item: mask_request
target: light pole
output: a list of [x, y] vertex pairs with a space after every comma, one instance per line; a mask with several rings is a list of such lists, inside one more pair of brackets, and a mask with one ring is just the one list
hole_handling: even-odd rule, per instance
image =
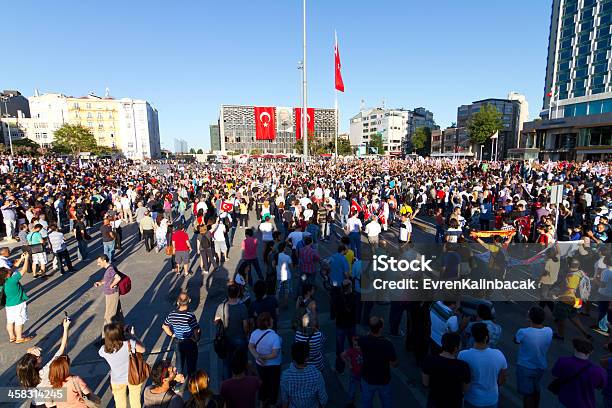
[[302, 127], [303, 147], [303, 158], [304, 162], [308, 162], [308, 155], [307, 112], [307, 63], [306, 40], [306, 0], [303, 0], [303, 49], [302, 72], [302, 76], [303, 80], [302, 82], [303, 94], [302, 119], [301, 123]]
[[[5, 114], [4, 115], [7, 119], [7, 123], [6, 121], [8, 131], [9, 143], [11, 156], [13, 156], [13, 151], [12, 138], [10, 124], [8, 120], [9, 116], [7, 105], [7, 101], [8, 97], [7, 95], [1, 95], [0, 97], [4, 103], [5, 110]], [[0, 117], [2, 117], [1, 113]]]
[[483, 156], [482, 158], [483, 153], [483, 149], [484, 145], [482, 143], [480, 146], [480, 152], [479, 157], [480, 161], [483, 161]]

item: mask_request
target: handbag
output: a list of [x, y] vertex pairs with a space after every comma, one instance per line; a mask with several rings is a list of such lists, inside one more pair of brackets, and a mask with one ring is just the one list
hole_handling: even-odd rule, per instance
[[74, 387], [79, 396], [83, 401], [85, 405], [89, 408], [98, 408], [102, 406], [102, 403], [100, 398], [92, 392], [92, 393], [85, 395], [82, 391], [79, 384], [74, 380], [74, 376], [72, 376], [71, 379]]
[[224, 359], [228, 357], [230, 350], [230, 345], [229, 340], [225, 332], [225, 309], [228, 302], [224, 302], [222, 309], [223, 317], [221, 323], [217, 325], [217, 332], [213, 341], [213, 345], [215, 353], [217, 354], [219, 358]]
[[131, 385], [137, 385], [141, 384], [146, 381], [149, 376], [151, 369], [144, 359], [142, 353], [137, 352], [131, 350], [131, 345], [129, 340], [128, 342], [129, 361], [128, 378], [128, 383]]
[[548, 385], [547, 389], [553, 393], [553, 394], [558, 395], [563, 386], [578, 377], [593, 365], [588, 361], [587, 364], [573, 374], [567, 377], [563, 378], [556, 378]]

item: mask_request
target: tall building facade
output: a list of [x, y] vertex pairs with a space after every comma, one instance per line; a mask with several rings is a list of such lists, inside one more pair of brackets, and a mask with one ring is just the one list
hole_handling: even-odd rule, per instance
[[29, 100], [18, 91], [14, 90], [5, 90], [0, 93], [0, 117], [11, 117], [16, 118], [20, 116], [27, 118], [31, 117], [30, 116]]
[[175, 138], [174, 141], [174, 153], [179, 154], [184, 154], [188, 153], [189, 149], [187, 141], [180, 139]]
[[[248, 154], [255, 150], [262, 153], [281, 154], [303, 153], [295, 150], [296, 138], [296, 123], [295, 112], [294, 108], [276, 107], [275, 112], [276, 135], [274, 140], [256, 140], [256, 128], [254, 112], [254, 106], [244, 105], [221, 105], [219, 114], [220, 150], [244, 154]], [[314, 113], [314, 138], [324, 144], [334, 143], [335, 138], [335, 109], [315, 108]]]
[[560, 160], [612, 160], [612, 76], [610, 71], [611, 51], [612, 0], [553, 0], [551, 14], [550, 32], [542, 111], [539, 113], [542, 120], [526, 123], [523, 131], [519, 152], [524, 151], [543, 159]]
[[221, 149], [221, 145], [220, 134], [219, 125], [218, 123], [214, 123], [209, 126], [209, 131], [211, 150], [214, 151], [220, 151]]
[[29, 97], [31, 118], [18, 118], [16, 125], [20, 131], [22, 137], [26, 137], [38, 143], [44, 147], [50, 147], [54, 139], [54, 132], [64, 124], [80, 125], [88, 128], [93, 134], [97, 144], [121, 150], [125, 157], [134, 159], [153, 158], [160, 158], [161, 150], [158, 116], [158, 112], [147, 101], [136, 99], [126, 98], [116, 99], [109, 96], [102, 97], [92, 94], [82, 97], [72, 97], [57, 93], [48, 93]]
[[[457, 109], [457, 150], [465, 150], [467, 144], [469, 144], [469, 135], [467, 131], [467, 127], [471, 117], [485, 105], [493, 106], [501, 113], [502, 127], [499, 133], [496, 149], [498, 153], [496, 159], [502, 159], [508, 156], [508, 150], [516, 147], [519, 140], [520, 130], [523, 125], [521, 119], [526, 116], [521, 114], [522, 102], [516, 99], [504, 99], [490, 98], [472, 102], [472, 104], [462, 105]], [[492, 153], [494, 148], [492, 140], [480, 146], [476, 146], [470, 147], [471, 151], [480, 158], [481, 153], [483, 159], [494, 159]], [[476, 147], [479, 151], [475, 151]]]
[[421, 107], [413, 110], [403, 109], [387, 109], [380, 107], [375, 108], [363, 109], [356, 115], [350, 119], [350, 126], [349, 139], [352, 146], [366, 146], [370, 143], [372, 136], [379, 135], [382, 137], [384, 151], [379, 154], [401, 155], [412, 151], [411, 137], [419, 127], [427, 127], [431, 129], [438, 129], [433, 118], [433, 113]]

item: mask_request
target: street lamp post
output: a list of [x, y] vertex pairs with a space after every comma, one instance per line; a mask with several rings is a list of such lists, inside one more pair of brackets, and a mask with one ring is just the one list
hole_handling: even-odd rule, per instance
[[303, 49], [302, 72], [302, 79], [303, 77], [302, 86], [303, 97], [302, 116], [301, 124], [302, 126], [303, 148], [304, 161], [307, 162], [308, 160], [308, 155], [307, 112], [307, 63], [306, 40], [306, 0], [303, 0]]

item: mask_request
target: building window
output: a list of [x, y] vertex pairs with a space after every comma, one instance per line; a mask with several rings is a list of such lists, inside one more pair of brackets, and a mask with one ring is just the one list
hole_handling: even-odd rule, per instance
[[79, 109], [79, 103], [77, 102], [76, 101], [73, 105], [74, 109]]
[[98, 113], [97, 115], [97, 119], [100, 120], [104, 119], [103, 118], [101, 113]]
[[91, 103], [86, 103], [86, 109], [91, 109]]
[[92, 113], [90, 111], [87, 115], [88, 120], [89, 119], [92, 119], [93, 117]]
[[91, 128], [93, 128], [93, 122], [89, 121], [88, 123], [88, 127]]
[[111, 112], [109, 112], [108, 117], [109, 119], [113, 119], [113, 113]]
[[104, 128], [103, 124], [101, 123], [99, 123], [98, 126], [98, 130], [103, 130]]

